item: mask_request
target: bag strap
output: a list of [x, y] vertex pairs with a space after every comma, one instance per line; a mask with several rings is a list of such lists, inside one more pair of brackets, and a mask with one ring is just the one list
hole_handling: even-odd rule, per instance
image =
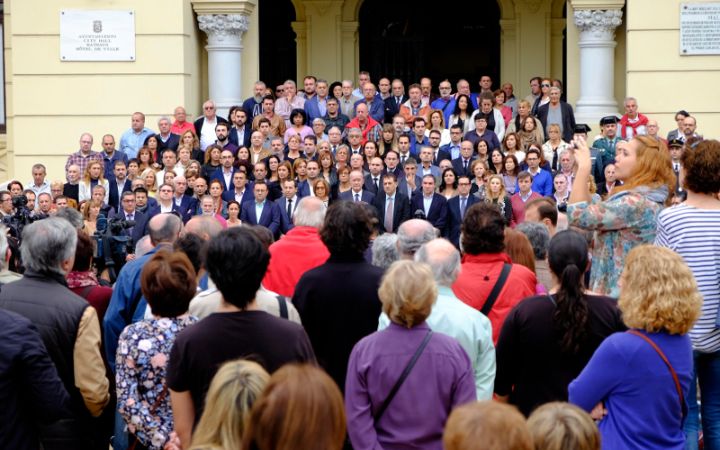
[[285, 299], [282, 295], [278, 295], [277, 298], [278, 303], [279, 307], [279, 313], [281, 318], [286, 319], [289, 317], [287, 305]]
[[683, 422], [687, 414], [687, 407], [677, 373], [663, 352], [651, 339], [644, 334], [636, 330], [628, 330], [627, 333], [640, 337], [648, 343], [656, 352], [667, 366], [673, 379], [679, 398], [681, 406], [681, 411]]
[[512, 267], [512, 265], [508, 263], [505, 263], [501, 271], [500, 275], [481, 310], [484, 315], [487, 316], [497, 299], [507, 280], [510, 271]]
[[96, 285], [88, 285], [90, 286], [85, 286], [81, 292], [80, 296], [84, 298], [86, 300], [91, 291], [95, 286]]
[[149, 410], [150, 414], [154, 414], [162, 402], [167, 396], [168, 392], [168, 385], [164, 383], [163, 389], [160, 394], [156, 399], [154, 403], [151, 406]]
[[399, 389], [409, 374], [427, 345], [434, 331], [429, 330], [424, 339], [405, 368], [400, 377], [392, 388], [385, 400], [377, 412], [374, 417], [375, 423], [380, 419], [391, 402]]

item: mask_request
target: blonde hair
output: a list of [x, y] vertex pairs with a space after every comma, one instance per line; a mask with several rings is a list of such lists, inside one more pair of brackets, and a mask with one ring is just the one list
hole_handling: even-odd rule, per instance
[[[673, 192], [676, 180], [672, 167], [671, 159], [666, 144], [660, 140], [647, 136], [637, 136], [628, 143], [622, 144], [627, 145], [635, 141], [638, 145], [636, 152], [636, 161], [632, 174], [628, 180], [623, 180], [624, 184], [614, 188], [613, 192], [616, 193], [625, 190], [629, 190], [641, 186], [646, 186], [652, 188], [656, 188], [665, 185], [669, 192]], [[665, 203], [669, 205], [670, 199], [670, 195]]]
[[513, 406], [489, 400], [481, 402], [470, 403], [456, 408], [450, 415], [447, 421], [443, 436], [443, 446], [445, 450], [534, 450], [532, 439], [524, 418], [517, 409]]
[[567, 449], [578, 450], [601, 450], [600, 433], [592, 419], [586, 412], [574, 405], [562, 402], [552, 402], [543, 405], [536, 409], [528, 418], [527, 425], [534, 442], [535, 450], [563, 450]]
[[437, 296], [437, 287], [430, 267], [426, 264], [409, 261], [398, 261], [393, 263], [383, 277], [378, 293], [382, 304], [382, 309], [392, 321], [407, 328], [411, 328], [425, 320], [430, 314], [432, 306]]
[[[494, 174], [487, 178], [486, 182], [487, 184], [485, 201], [489, 203], [493, 201], [491, 200], [496, 200], [500, 201], [507, 196], [506, 189], [505, 191], [504, 181], [501, 175], [497, 174]], [[490, 187], [490, 182], [494, 179], [499, 180], [500, 184], [500, 192], [495, 197]]]
[[588, 190], [591, 195], [597, 193], [597, 186], [594, 178], [592, 175], [588, 175]]
[[257, 363], [244, 360], [235, 360], [223, 364], [213, 378], [206, 397], [206, 405], [202, 416], [193, 435], [191, 449], [211, 448], [232, 449], [240, 448], [247, 421], [253, 404], [260, 395], [270, 379], [269, 374]]
[[[145, 187], [148, 191], [149, 192], [156, 192], [158, 186], [157, 185], [157, 180], [155, 176], [156, 173], [154, 169], [150, 168], [146, 168], [140, 175], [140, 179], [142, 179], [144, 184], [143, 187]], [[149, 174], [153, 174], [153, 185], [149, 188], [147, 188], [146, 179]]]
[[623, 320], [628, 327], [642, 329], [648, 332], [656, 332], [665, 331], [671, 334], [686, 334], [699, 316], [702, 303], [702, 297], [698, 290], [693, 274], [680, 255], [669, 249], [646, 244], [635, 247], [628, 253], [621, 278], [622, 284], [618, 305], [623, 314]]
[[261, 450], [296, 450], [307, 449], [340, 450], [345, 440], [346, 430], [346, 421], [342, 395], [336, 384], [323, 370], [311, 365], [288, 364], [282, 367], [274, 373], [261, 396], [253, 406], [243, 438], [242, 447], [224, 447], [228, 449]]

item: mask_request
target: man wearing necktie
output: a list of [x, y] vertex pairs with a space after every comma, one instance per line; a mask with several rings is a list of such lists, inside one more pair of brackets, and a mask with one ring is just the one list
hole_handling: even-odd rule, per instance
[[371, 191], [363, 189], [364, 182], [365, 180], [362, 172], [358, 170], [353, 170], [349, 175], [349, 179], [351, 187], [352, 188], [348, 191], [339, 194], [339, 199], [341, 200], [357, 202], [372, 203], [375, 196]]
[[460, 228], [465, 215], [469, 207], [479, 201], [477, 197], [470, 194], [471, 186], [471, 182], [468, 176], [462, 175], [458, 177], [458, 195], [448, 200], [448, 211], [446, 227], [443, 231], [443, 236], [447, 238], [456, 248], [459, 248]]

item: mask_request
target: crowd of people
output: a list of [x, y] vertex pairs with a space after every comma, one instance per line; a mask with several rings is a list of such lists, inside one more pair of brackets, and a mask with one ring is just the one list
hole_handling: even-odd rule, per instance
[[93, 151], [93, 135], [81, 133], [78, 151], [67, 156], [64, 181], [48, 181], [44, 164], [34, 164], [28, 185], [11, 179], [0, 192], [0, 213], [7, 228], [0, 233], [0, 343], [2, 350], [0, 395], [7, 403], [0, 426], [0, 443], [17, 449], [244, 449], [249, 450], [415, 448], [439, 450], [506, 449], [695, 448], [720, 449], [720, 242], [712, 237], [720, 218], [720, 142], [697, 135], [695, 118], [683, 110], [676, 114], [678, 129], [661, 138], [655, 121], [638, 112], [637, 99], [625, 98], [625, 115], [602, 117], [597, 137], [588, 124], [577, 124], [558, 79], [531, 78], [529, 96], [519, 100], [508, 82], [495, 91], [490, 77], [482, 76], [475, 94], [466, 80], [439, 82], [437, 95], [428, 77], [406, 88], [401, 80], [379, 79], [376, 88], [367, 72], [360, 72], [357, 83], [305, 77], [301, 92], [291, 79], [274, 90], [257, 81], [252, 96], [220, 118], [211, 99], [193, 123], [182, 106], [157, 122], [158, 132], [145, 127], [145, 114], [135, 113], [117, 145], [112, 133], [102, 136], [102, 151]]

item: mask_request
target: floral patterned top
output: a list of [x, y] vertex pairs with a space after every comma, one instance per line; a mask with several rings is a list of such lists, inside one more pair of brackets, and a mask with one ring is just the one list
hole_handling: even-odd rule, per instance
[[169, 355], [176, 336], [184, 328], [196, 322], [197, 318], [190, 316], [173, 318], [147, 319], [127, 326], [120, 335], [116, 359], [116, 377], [118, 409], [128, 426], [128, 430], [135, 435], [142, 444], [153, 450], [162, 449], [173, 429], [173, 421], [169, 393], [164, 397], [152, 415], [149, 411], [163, 391]]
[[589, 288], [594, 292], [618, 298], [619, 293], [618, 280], [623, 268], [626, 256], [633, 247], [647, 243], [653, 243], [656, 235], [656, 220], [669, 191], [665, 186], [655, 189], [641, 187], [626, 191], [622, 191], [610, 197], [605, 201], [600, 201], [594, 196], [591, 203], [581, 202], [566, 205], [569, 225], [587, 230], [596, 231], [592, 256], [592, 263]]

